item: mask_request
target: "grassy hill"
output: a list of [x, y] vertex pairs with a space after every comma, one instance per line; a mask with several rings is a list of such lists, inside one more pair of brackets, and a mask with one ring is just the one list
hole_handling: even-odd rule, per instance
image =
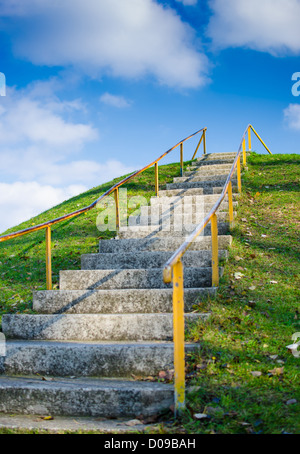
[[[19, 238], [0, 243], [0, 316], [5, 313], [15, 313], [19, 312], [32, 313], [31, 307], [32, 303], [32, 291], [46, 289], [45, 238], [45, 229]], [[84, 214], [56, 225], [52, 229], [52, 257], [53, 289], [58, 288], [59, 271], [65, 269], [69, 270], [80, 269], [80, 258], [82, 254], [98, 252], [99, 240], [113, 238], [116, 233], [108, 231], [102, 233], [97, 229], [96, 220], [101, 210], [96, 208]], [[94, 188], [84, 193], [70, 199], [19, 225], [8, 230], [3, 233], [15, 232], [45, 222], [89, 205], [119, 181], [126, 177], [122, 176], [114, 180]], [[146, 198], [148, 202], [155, 192], [154, 166], [135, 178], [125, 185], [129, 197], [140, 195]], [[160, 189], [164, 189], [166, 184], [172, 182], [174, 177], [180, 175], [180, 165], [176, 163], [159, 167], [159, 175]], [[185, 166], [189, 165], [192, 161], [186, 161]], [[128, 210], [128, 215], [132, 213], [134, 209]]]
[[[285, 347], [292, 343], [291, 335], [300, 331], [299, 264], [300, 253], [299, 242], [299, 173], [300, 155], [281, 155], [263, 156], [252, 153], [248, 161], [248, 171], [243, 177], [243, 192], [239, 202], [238, 214], [233, 232], [233, 243], [217, 295], [214, 299], [203, 300], [196, 303], [195, 310], [213, 312], [208, 322], [193, 326], [188, 339], [201, 342], [201, 354], [196, 357], [190, 357], [187, 369], [189, 384], [196, 386], [196, 391], [188, 396], [188, 408], [180, 422], [163, 421], [157, 430], [161, 433], [300, 433], [300, 405], [299, 374], [300, 358], [295, 358]], [[0, 313], [31, 312], [31, 292], [35, 289], [45, 289], [45, 249], [44, 231], [0, 244]], [[52, 232], [53, 258], [53, 282], [57, 286], [59, 269], [79, 269], [81, 253], [97, 252], [99, 239], [114, 237], [114, 232], [99, 232], [96, 227], [97, 209], [57, 226]], [[72, 211], [89, 204], [119, 180], [115, 180], [76, 197], [11, 230], [19, 230]], [[129, 195], [142, 195], [149, 199], [154, 193], [154, 170], [150, 169], [127, 185]], [[160, 166], [161, 187], [179, 175], [179, 164]], [[196, 420], [196, 413], [206, 413], [208, 418]]]

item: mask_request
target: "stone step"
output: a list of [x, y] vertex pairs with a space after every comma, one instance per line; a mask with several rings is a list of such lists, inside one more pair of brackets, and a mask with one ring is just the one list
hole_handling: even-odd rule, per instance
[[[11, 375], [38, 375], [49, 377], [83, 377], [122, 378], [135, 376], [155, 376], [162, 370], [169, 370], [173, 369], [174, 346], [172, 342], [124, 342], [120, 343], [114, 342], [78, 342], [36, 341], [6, 341], [6, 357], [0, 357], [0, 374]], [[185, 349], [186, 353], [196, 352], [199, 348], [199, 344], [185, 343]]]
[[[148, 252], [124, 253], [107, 253], [85, 254], [81, 256], [81, 270], [91, 270], [100, 269], [104, 270], [121, 269], [137, 269], [162, 268], [171, 256], [172, 252], [152, 251], [146, 251]], [[182, 262], [185, 267], [211, 267], [212, 255], [211, 251], [205, 251], [187, 251], [182, 258]], [[220, 249], [219, 254], [219, 259], [224, 259], [228, 257], [228, 252]]]
[[[28, 314], [5, 314], [2, 318], [2, 329], [7, 339], [37, 340], [78, 341], [172, 341], [173, 337], [173, 313], [149, 314], [41, 314], [36, 315]], [[186, 323], [200, 320], [201, 319], [205, 320], [210, 314], [188, 313], [184, 315]]]
[[[167, 197], [184, 196], [201, 195], [208, 196], [212, 195], [221, 194], [223, 190], [223, 187], [219, 186], [220, 187], [198, 188], [179, 189], [169, 190], [160, 190], [159, 193], [159, 197]], [[237, 188], [233, 186], [233, 192], [237, 192]]]
[[194, 169], [196, 170], [209, 168], [213, 169], [214, 168], [218, 169], [221, 168], [225, 168], [231, 170], [232, 165], [234, 161], [233, 159], [225, 159], [223, 160], [219, 159], [216, 159], [207, 161], [203, 160], [199, 161], [195, 161], [189, 166], [186, 168], [191, 170]]
[[58, 378], [53, 381], [47, 381], [40, 378], [24, 377], [11, 377], [3, 376], [0, 381], [0, 409], [1, 413], [51, 416], [87, 416], [111, 418], [130, 417], [136, 417], [140, 415], [149, 416], [169, 409], [174, 401], [174, 386], [170, 384], [143, 382], [134, 381], [85, 378], [72, 379]]
[[[179, 237], [184, 238], [188, 236], [196, 229], [199, 224], [172, 224], [168, 224], [158, 225], [151, 225], [145, 226], [141, 225], [135, 226], [122, 227], [119, 229], [118, 238], [122, 239], [127, 238], [149, 238], [154, 236], [163, 237], [167, 236]], [[218, 233], [221, 235], [225, 235], [229, 233], [229, 222], [222, 222], [218, 221]], [[202, 236], [211, 235], [211, 227], [210, 222], [204, 229], [201, 234]]]
[[[150, 313], [171, 313], [173, 310], [172, 295], [173, 289], [168, 289], [133, 289], [88, 290], [67, 290], [45, 291], [35, 291], [33, 294], [33, 310], [41, 314], [94, 314]], [[195, 304], [208, 296], [213, 296], [216, 292], [216, 288], [208, 287], [206, 288], [191, 288], [185, 289], [184, 300], [185, 308], [185, 312], [189, 312], [193, 310]]]
[[183, 176], [181, 177], [175, 177], [173, 178], [173, 182], [183, 182], [192, 180], [193, 181], [209, 181], [215, 179], [217, 175], [219, 177], [217, 178], [222, 178], [226, 179], [229, 173], [222, 169], [218, 171], [208, 171], [204, 172], [200, 171], [188, 172], [184, 172]]
[[204, 155], [203, 155], [195, 160], [198, 161], [203, 161], [219, 159], [230, 159], [233, 161], [235, 158], [237, 154], [237, 152], [229, 152], [227, 153], [212, 153]]
[[[70, 270], [60, 271], [60, 290], [108, 289], [151, 289], [171, 288], [171, 284], [165, 284], [163, 281], [162, 268], [138, 269], [114, 270]], [[202, 268], [184, 268], [184, 288], [194, 288], [211, 287], [212, 272], [210, 267]], [[223, 271], [221, 267], [220, 274]]]
[[201, 183], [204, 182], [215, 181], [216, 177], [223, 179], [226, 181], [226, 179], [228, 175], [221, 171], [220, 174], [215, 175], [217, 174], [214, 173], [210, 175], [206, 174], [207, 175], [195, 174], [193, 176], [185, 177], [174, 177], [173, 179], [173, 183], [178, 183], [197, 182]]
[[[206, 187], [223, 186], [225, 185], [227, 177], [222, 179], [216, 179], [219, 177], [216, 177], [216, 178], [212, 180], [198, 181], [191, 182], [171, 183], [167, 184], [166, 187], [168, 189], [181, 189], [199, 187]], [[232, 185], [235, 186], [237, 185], [237, 180], [234, 179], [230, 181], [232, 181]]]
[[[147, 239], [139, 238], [111, 240], [100, 240], [99, 245], [99, 253], [115, 253], [122, 252], [120, 253], [144, 251], [175, 251], [182, 245], [182, 238], [167, 237], [163, 238], [154, 237], [154, 238]], [[188, 250], [202, 250], [211, 249], [212, 246], [211, 237], [200, 235], [192, 244]], [[220, 250], [221, 249], [227, 249], [232, 243], [232, 235], [219, 235], [218, 240]]]
[[[167, 194], [165, 197], [164, 193], [170, 191], [161, 191], [162, 194], [158, 197], [154, 196], [150, 198], [150, 206], [158, 205], [169, 206], [177, 203], [190, 204], [204, 204], [204, 206], [208, 204], [212, 206], [219, 200], [220, 194], [198, 195], [190, 195], [186, 194], [185, 190], [177, 189], [171, 191], [175, 194], [171, 196]], [[228, 202], [228, 195], [226, 195], [224, 199], [225, 202]], [[176, 193], [173, 192], [176, 191]]]
[[205, 165], [207, 166], [190, 167], [187, 171], [183, 172], [183, 177], [195, 176], [197, 175], [201, 176], [210, 175], [218, 175], [223, 174], [227, 176], [231, 170], [231, 166], [219, 166], [218, 165], [218, 169], [215, 169], [216, 166], [209, 166]]
[[[173, 214], [175, 210], [177, 214], [181, 212], [185, 214], [200, 212], [208, 214], [207, 213], [214, 207], [215, 203], [204, 203], [201, 199], [193, 203], [188, 203], [187, 199], [181, 199], [182, 204], [178, 199], [178, 203], [176, 205], [176, 210], [174, 206], [169, 204], [165, 205], [162, 204], [158, 205], [142, 206], [140, 215], [143, 216], [155, 216], [155, 217], [167, 215], [169, 213]], [[219, 207], [218, 212], [227, 211], [229, 210], [229, 205], [227, 200], [224, 200]], [[237, 207], [239, 202], [233, 201], [233, 207]]]
[[[200, 224], [204, 219], [210, 210], [206, 212], [192, 211], [190, 212], [186, 210], [182, 213], [181, 207], [176, 207], [171, 213], [167, 213], [163, 215], [157, 216], [153, 214], [150, 216], [131, 216], [129, 220], [129, 226], [152, 226], [168, 224], [172, 225], [175, 224]], [[223, 222], [229, 221], [229, 214], [226, 212], [218, 211], [218, 221]], [[234, 212], [234, 216], [237, 214]]]

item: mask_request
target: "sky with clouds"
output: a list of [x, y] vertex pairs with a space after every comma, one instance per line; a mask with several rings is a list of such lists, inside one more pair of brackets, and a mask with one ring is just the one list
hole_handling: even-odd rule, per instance
[[[248, 123], [252, 123], [274, 153], [299, 153], [300, 123], [300, 87], [294, 86], [300, 78], [300, 0], [156, 0], [0, 0], [0, 73], [5, 74], [6, 88], [4, 97], [2, 75], [0, 84], [0, 231], [18, 224], [74, 195], [146, 165], [180, 140], [204, 126], [208, 127], [207, 140], [208, 152], [237, 151], [242, 134]], [[186, 159], [191, 159], [193, 143], [184, 148]], [[179, 157], [176, 150], [165, 162], [177, 161]], [[253, 144], [259, 153], [263, 149], [255, 140]]]

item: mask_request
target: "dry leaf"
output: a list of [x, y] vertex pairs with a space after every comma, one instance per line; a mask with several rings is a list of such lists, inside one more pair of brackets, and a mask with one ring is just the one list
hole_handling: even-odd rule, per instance
[[267, 371], [273, 375], [282, 375], [284, 372], [284, 367], [280, 367], [282, 368], [275, 368], [272, 370]]
[[262, 372], [258, 371], [253, 371], [249, 372], [255, 377], [258, 377], [262, 375]]
[[199, 414], [194, 414], [193, 417], [195, 419], [201, 420], [202, 419], [206, 419], [210, 417], [206, 414], [202, 413], [197, 413]]
[[158, 375], [160, 377], [158, 378], [165, 379], [167, 375], [168, 374], [164, 371], [160, 371]]
[[249, 290], [255, 290], [256, 288], [256, 286], [251, 286], [250, 285]]

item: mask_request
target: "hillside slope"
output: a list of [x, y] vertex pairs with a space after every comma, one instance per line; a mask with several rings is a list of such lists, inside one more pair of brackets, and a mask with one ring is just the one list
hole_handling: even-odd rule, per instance
[[[45, 252], [45, 230], [0, 243], [0, 316], [5, 313], [13, 313], [20, 312], [31, 313], [32, 291], [46, 289]], [[58, 284], [59, 271], [65, 269], [80, 269], [80, 258], [82, 254], [97, 252], [99, 239], [106, 239], [113, 238], [116, 233], [108, 231], [102, 233], [97, 229], [96, 221], [101, 209], [96, 208], [84, 214], [56, 225], [52, 230], [52, 259], [53, 289], [57, 288]], [[125, 176], [122, 176], [70, 199], [55, 207], [21, 224], [6, 231], [5, 233], [18, 231], [47, 221], [77, 210], [90, 204]], [[145, 197], [149, 201], [151, 196], [155, 196], [155, 188], [154, 167], [147, 170], [126, 184], [128, 197], [137, 196]], [[160, 189], [165, 189], [166, 184], [172, 182], [174, 177], [180, 175], [180, 165], [176, 163], [159, 167], [159, 177]], [[132, 213], [133, 209], [128, 209], [128, 215]], [[184, 165], [189, 165], [192, 161], [187, 161]]]
[[[195, 311], [212, 311], [212, 317], [204, 324], [194, 325], [189, 340], [200, 341], [201, 354], [191, 357], [187, 368], [189, 384], [196, 386], [196, 391], [189, 395], [188, 409], [180, 422], [169, 421], [161, 424], [159, 428], [160, 433], [277, 433], [300, 433], [299, 409], [300, 403], [299, 375], [300, 367], [300, 358], [293, 356], [286, 347], [292, 343], [292, 334], [300, 332], [299, 279], [299, 208], [300, 204], [299, 179], [300, 155], [281, 155], [263, 156], [252, 153], [248, 161], [248, 172], [243, 175], [243, 192], [239, 200], [238, 213], [232, 233], [233, 243], [217, 295], [214, 299], [205, 299], [195, 302]], [[0, 297], [1, 313], [31, 312], [31, 290], [45, 288], [45, 252], [44, 231], [16, 240], [0, 244], [0, 262], [1, 290]], [[54, 282], [57, 286], [59, 269], [80, 269], [80, 254], [97, 252], [99, 238], [113, 238], [114, 232], [99, 232], [96, 227], [97, 209], [55, 228], [52, 237]], [[24, 228], [71, 211], [88, 204], [111, 186], [116, 180], [70, 200], [17, 227]], [[127, 186], [130, 195], [142, 194], [148, 198], [154, 194], [154, 171], [149, 169], [146, 173]], [[160, 167], [161, 186], [179, 174], [179, 164]], [[199, 420], [194, 416], [199, 413], [205, 413], [208, 417]]]

